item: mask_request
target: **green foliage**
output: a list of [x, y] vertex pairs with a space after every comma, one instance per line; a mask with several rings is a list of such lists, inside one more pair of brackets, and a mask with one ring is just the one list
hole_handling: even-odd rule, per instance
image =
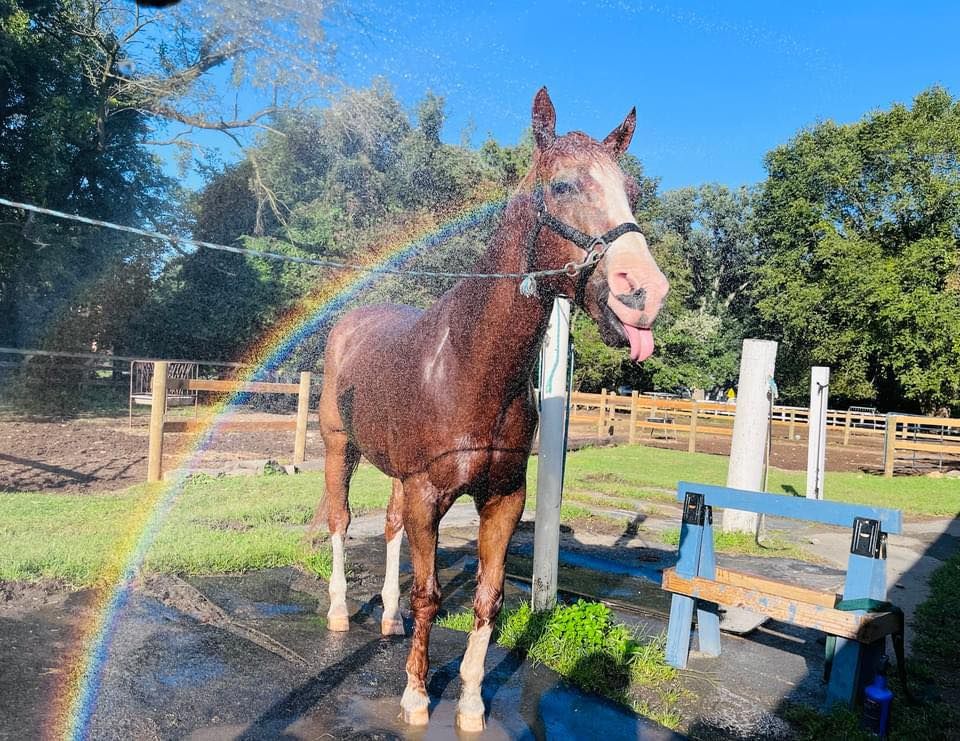
[[[534, 612], [526, 601], [513, 609], [502, 611], [498, 617], [496, 631], [498, 644], [548, 666], [583, 689], [601, 694], [628, 705], [636, 711], [672, 728], [678, 727], [680, 717], [676, 707], [681, 694], [676, 670], [665, 663], [663, 635], [640, 640], [635, 630], [616, 621], [611, 610], [601, 603], [578, 600], [575, 604], [558, 606], [550, 612]], [[472, 631], [474, 619], [472, 610], [440, 616], [436, 622], [439, 626], [464, 632]]]
[[778, 369], [787, 398], [803, 398], [810, 364], [832, 366], [831, 393], [850, 400], [877, 399], [882, 408], [904, 410], [904, 400], [926, 413], [960, 402], [960, 170], [956, 165], [960, 149], [960, 105], [942, 88], [933, 88], [918, 95], [911, 108], [899, 104], [850, 125], [819, 124], [767, 155], [768, 175], [757, 206], [758, 231], [767, 257], [756, 272], [755, 304], [767, 330], [782, 341]]
[[[113, 72], [126, 60], [122, 50], [107, 58], [102, 51], [111, 44], [110, 33], [93, 22], [83, 36], [68, 32], [75, 9], [73, 3], [28, 3], [6, 0], [0, 4], [0, 180], [6, 195], [58, 209], [139, 225], [150, 223], [166, 229], [177, 223], [177, 215], [168, 200], [173, 193], [172, 183], [162, 177], [157, 162], [141, 144], [146, 117], [130, 107], [106, 117], [103, 110], [113, 103], [90, 75], [90, 66]], [[158, 243], [5, 210], [0, 229], [0, 344], [82, 351], [121, 344], [129, 320], [150, 289], [150, 275], [165, 248]]]
[[[822, 561], [815, 555], [792, 543], [780, 533], [774, 532], [768, 532], [763, 538], [761, 544], [757, 543], [755, 535], [751, 533], [715, 531], [714, 536], [714, 544], [717, 552], [733, 555], [745, 555], [782, 558], [789, 558], [806, 561], [817, 562]], [[678, 546], [680, 539], [680, 528], [672, 528], [661, 532], [661, 540], [665, 543], [672, 546]]]
[[[193, 574], [235, 572], [295, 564], [323, 577], [330, 575], [330, 551], [325, 545], [316, 551], [303, 537], [323, 492], [323, 474], [304, 473], [293, 476], [226, 477], [191, 476], [149, 550], [145, 565], [148, 570]], [[139, 535], [145, 508], [163, 492], [162, 487], [140, 485], [123, 492], [80, 496], [22, 493], [9, 493], [0, 498], [0, 579], [22, 580], [57, 579], [79, 587], [97, 583], [112, 559], [125, 554], [130, 535]], [[385, 507], [390, 493], [389, 480], [367, 464], [358, 468], [351, 494], [351, 506], [354, 514]]]

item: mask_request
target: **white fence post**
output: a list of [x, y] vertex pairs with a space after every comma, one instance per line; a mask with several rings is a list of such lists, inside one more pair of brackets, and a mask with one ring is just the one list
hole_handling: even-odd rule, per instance
[[[552, 610], [556, 604], [560, 517], [565, 451], [566, 410], [570, 324], [570, 301], [558, 297], [554, 302], [548, 327], [541, 350], [540, 367], [540, 424], [532, 589], [532, 606], [535, 611]], [[601, 406], [601, 422], [604, 413]]]
[[[743, 341], [737, 396], [737, 402], [727, 480], [727, 487], [762, 492], [764, 484], [764, 466], [769, 428], [770, 381], [774, 376], [777, 345], [775, 341], [748, 339]], [[756, 513], [727, 509], [723, 513], [722, 528], [724, 532], [756, 532], [758, 517]]]
[[830, 367], [814, 366], [811, 370], [810, 399], [808, 422], [808, 445], [806, 491], [806, 498], [823, 500], [824, 471], [827, 430], [828, 391], [829, 385]]

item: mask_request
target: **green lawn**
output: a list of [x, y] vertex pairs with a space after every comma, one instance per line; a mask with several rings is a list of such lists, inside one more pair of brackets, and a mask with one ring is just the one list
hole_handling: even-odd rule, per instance
[[[328, 567], [325, 553], [313, 554], [305, 541], [304, 533], [323, 492], [323, 474], [306, 473], [293, 476], [278, 475], [215, 478], [200, 476], [189, 479], [158, 534], [145, 562], [148, 569], [184, 573], [232, 572], [299, 563], [324, 575]], [[21, 580], [44, 578], [59, 579], [76, 586], [92, 585], [124, 545], [130, 543], [130, 531], [143, 521], [144, 504], [155, 501], [163, 487], [142, 485], [117, 493], [90, 495], [10, 493], [0, 495], [0, 579]], [[358, 469], [350, 503], [354, 514], [385, 507], [391, 489], [387, 477], [366, 464]]]
[[[324, 575], [328, 566], [325, 553], [312, 554], [304, 539], [304, 529], [320, 499], [323, 487], [322, 474], [303, 473], [295, 476], [273, 475], [255, 477], [191, 478], [166, 519], [145, 562], [150, 569], [188, 573], [231, 572], [297, 563]], [[56, 578], [77, 586], [93, 584], [118, 552], [137, 534], [145, 512], [163, 489], [142, 485], [120, 492], [104, 494], [0, 493], [0, 579], [17, 580]], [[672, 500], [678, 479], [720, 484], [726, 479], [726, 458], [652, 448], [624, 446], [586, 449], [569, 455], [566, 474], [570, 499], [561, 513], [566, 522], [592, 516], [580, 502], [598, 501], [632, 510], [643, 500]], [[960, 512], [960, 484], [954, 480], [899, 477], [891, 480], [853, 473], [828, 473], [825, 487], [828, 498], [900, 508], [908, 514], [948, 516]], [[371, 467], [360, 466], [352, 486], [351, 505], [354, 513], [385, 507], [390, 491], [388, 479]], [[773, 491], [803, 490], [803, 474], [773, 470], [770, 478]], [[535, 504], [536, 458], [529, 467], [528, 507]]]
[[[678, 480], [721, 485], [726, 481], [728, 458], [719, 456], [639, 446], [587, 448], [568, 455], [565, 486], [572, 492], [592, 492], [631, 499], [655, 499], [674, 500]], [[954, 479], [931, 479], [923, 477], [897, 477], [890, 479], [868, 474], [847, 472], [827, 472], [824, 488], [826, 499], [900, 509], [907, 515], [953, 516], [960, 512], [960, 482]], [[805, 473], [771, 468], [769, 490], [776, 493], [803, 493], [805, 489]]]

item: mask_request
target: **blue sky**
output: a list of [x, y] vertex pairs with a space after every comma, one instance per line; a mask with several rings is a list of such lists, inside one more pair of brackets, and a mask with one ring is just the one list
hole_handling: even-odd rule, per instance
[[579, 129], [600, 137], [617, 125], [633, 104], [638, 108], [638, 127], [631, 150], [667, 188], [713, 181], [734, 185], [762, 180], [764, 153], [818, 120], [855, 121], [871, 110], [908, 100], [925, 87], [938, 83], [960, 96], [960, 57], [955, 29], [960, 28], [960, 5], [951, 3], [834, 2], [772, 3], [683, 2], [679, 3], [600, 2], [462, 2], [450, 3], [360, 0], [349, 4], [363, 24], [342, 23], [330, 28], [331, 38], [337, 42], [339, 71], [351, 85], [366, 86], [377, 76], [387, 77], [404, 103], [412, 107], [428, 88], [446, 97], [448, 118], [443, 138], [458, 143], [464, 126], [475, 126], [472, 142], [478, 146], [489, 132], [501, 143], [514, 143], [529, 123], [530, 102], [539, 86], [546, 84], [558, 109], [558, 130]]

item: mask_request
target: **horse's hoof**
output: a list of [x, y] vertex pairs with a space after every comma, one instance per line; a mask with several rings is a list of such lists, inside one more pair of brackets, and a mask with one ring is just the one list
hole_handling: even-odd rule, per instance
[[383, 619], [381, 622], [381, 632], [383, 636], [405, 636], [405, 631], [402, 619]]
[[467, 714], [458, 712], [456, 718], [457, 727], [463, 731], [469, 733], [481, 733], [485, 728], [485, 718], [483, 714]]
[[406, 725], [417, 726], [424, 726], [428, 725], [429, 717], [428, 707], [420, 707], [410, 710], [403, 708], [401, 710], [401, 718]]
[[328, 616], [327, 623], [328, 630], [335, 632], [347, 632], [349, 629], [349, 616], [338, 615], [336, 616]]

